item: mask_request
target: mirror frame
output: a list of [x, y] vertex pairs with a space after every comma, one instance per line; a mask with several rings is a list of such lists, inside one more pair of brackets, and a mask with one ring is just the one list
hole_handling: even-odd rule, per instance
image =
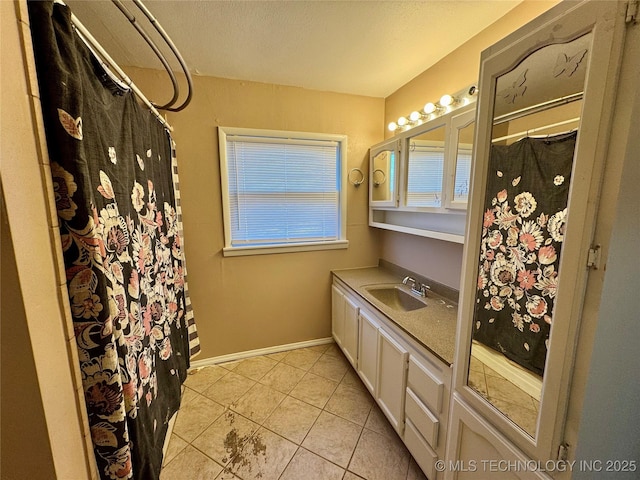
[[[399, 200], [399, 192], [398, 192], [401, 162], [400, 155], [400, 140], [393, 138], [377, 144], [370, 148], [369, 163], [369, 202], [370, 206], [375, 208], [382, 207], [397, 207]], [[373, 200], [374, 184], [374, 158], [383, 151], [394, 151], [395, 175], [394, 179], [386, 179], [393, 185], [392, 196], [390, 200]]]
[[[457, 154], [459, 142], [460, 131], [469, 126], [476, 123], [476, 110], [471, 110], [459, 114], [452, 117], [450, 122], [449, 151], [451, 159], [448, 165], [448, 170], [446, 173], [449, 179], [448, 184], [447, 201], [444, 206], [450, 209], [461, 209], [466, 210], [468, 206], [468, 202], [454, 201], [455, 195], [454, 191], [455, 187], [455, 181], [457, 166]], [[469, 185], [471, 185], [471, 181], [473, 169], [473, 156], [469, 181]], [[468, 199], [471, 197], [471, 191], [469, 187]], [[475, 150], [472, 143], [472, 152]], [[475, 138], [475, 130], [474, 132], [474, 140]]]
[[[458, 317], [456, 356], [454, 364], [454, 394], [482, 415], [502, 434], [534, 460], [558, 459], [559, 447], [564, 444], [565, 423], [579, 327], [589, 272], [585, 266], [595, 226], [598, 193], [607, 150], [607, 142], [612, 120], [617, 76], [608, 74], [619, 68], [624, 36], [624, 2], [587, 2], [577, 3], [563, 2], [483, 52], [481, 57], [480, 86], [472, 168], [472, 180], [467, 222], [467, 233], [463, 253], [463, 269]], [[467, 384], [470, 356], [485, 189], [490, 148], [496, 80], [501, 75], [511, 70], [526, 56], [550, 43], [565, 43], [589, 32], [593, 34], [589, 67], [586, 75], [580, 128], [575, 153], [573, 178], [580, 179], [572, 185], [569, 201], [570, 214], [568, 218], [560, 270], [570, 279], [559, 287], [555, 305], [554, 318], [546, 364], [555, 366], [546, 369], [538, 419], [537, 436], [533, 438], [518, 427]]]

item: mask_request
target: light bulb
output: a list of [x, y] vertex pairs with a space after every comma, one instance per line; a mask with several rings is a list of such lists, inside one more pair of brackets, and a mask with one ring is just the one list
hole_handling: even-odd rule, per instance
[[410, 115], [409, 119], [413, 122], [415, 122], [420, 119], [421, 116], [419, 112], [417, 111], [413, 111]]
[[405, 126], [408, 122], [408, 121], [405, 117], [401, 116], [403, 117], [399, 117], [399, 119], [397, 121], [398, 126]]
[[398, 126], [395, 121], [394, 123], [393, 121], [388, 124], [388, 129], [393, 132], [394, 131], [398, 128]]
[[423, 109], [426, 114], [430, 114], [434, 112], [436, 110], [436, 106], [432, 103], [430, 102], [426, 104], [425, 103], [424, 109]]
[[452, 104], [453, 102], [453, 98], [451, 95], [447, 94], [444, 94], [440, 99], [439, 103], [444, 107], [446, 107]]

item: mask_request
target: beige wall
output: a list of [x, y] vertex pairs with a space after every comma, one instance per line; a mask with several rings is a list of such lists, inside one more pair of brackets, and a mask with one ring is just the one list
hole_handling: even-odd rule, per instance
[[1, 67], [0, 164], [2, 187], [2, 335], [0, 348], [2, 352], [2, 478], [89, 479], [91, 465], [87, 457], [89, 433], [84, 406], [76, 344], [69, 312], [65, 315], [63, 295], [68, 297], [59, 237], [54, 234], [58, 229], [57, 217], [53, 203], [53, 192], [45, 189], [45, 178], [50, 177], [47, 155], [42, 152], [39, 140], [43, 138], [42, 124], [38, 122], [39, 103], [36, 82], [25, 74], [22, 40], [27, 43], [27, 52], [31, 50], [25, 3], [0, 1]]
[[[189, 286], [202, 348], [200, 359], [256, 349], [322, 338], [330, 337], [330, 269], [377, 265], [379, 254], [378, 232], [368, 227], [367, 188], [348, 185], [347, 237], [350, 243], [348, 250], [335, 250], [236, 257], [223, 257], [224, 236], [222, 214], [217, 126], [225, 126], [344, 134], [348, 136], [348, 169], [358, 167], [366, 171], [369, 146], [383, 139], [384, 99], [315, 91], [291, 87], [207, 77], [196, 77], [193, 102], [183, 112], [168, 115], [177, 144]], [[168, 94], [163, 89], [168, 83], [165, 75], [157, 71], [131, 70], [132, 79], [153, 99], [153, 92], [160, 92], [158, 101]]]
[[[385, 99], [384, 125], [423, 107], [429, 101], [436, 102], [443, 94], [457, 92], [478, 80], [481, 52], [558, 3], [558, 1], [526, 0], [511, 11], [430, 68], [412, 80]], [[382, 258], [451, 287], [459, 290], [463, 245], [388, 231], [383, 231], [381, 235], [382, 249]], [[385, 138], [390, 137], [394, 134], [385, 129]]]
[[2, 319], [0, 336], [1, 368], [1, 400], [0, 409], [2, 426], [0, 444], [2, 472], [3, 478], [55, 478], [55, 472], [47, 428], [23, 303], [15, 260], [15, 256], [4, 201], [2, 197], [2, 221], [0, 225], [1, 243], [1, 285], [0, 314]]

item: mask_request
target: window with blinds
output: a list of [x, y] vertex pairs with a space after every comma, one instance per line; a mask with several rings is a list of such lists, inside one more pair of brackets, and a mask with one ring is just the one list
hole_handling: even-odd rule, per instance
[[346, 137], [342, 136], [225, 128], [220, 127], [220, 143], [223, 202], [225, 217], [225, 255], [234, 250], [249, 253], [266, 253], [288, 247], [292, 250], [309, 250], [319, 248], [343, 248], [345, 243], [344, 232], [346, 206], [343, 185], [344, 177], [343, 172]]
[[442, 204], [442, 200], [444, 165], [444, 145], [439, 145], [419, 144], [416, 140], [410, 144], [412, 149], [408, 162], [408, 175], [406, 205], [414, 207], [440, 207]]

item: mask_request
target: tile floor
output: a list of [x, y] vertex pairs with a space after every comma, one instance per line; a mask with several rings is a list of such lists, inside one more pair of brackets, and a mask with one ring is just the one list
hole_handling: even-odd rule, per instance
[[190, 374], [186, 382], [182, 405], [169, 444], [160, 480], [362, 480], [427, 480], [337, 346], [333, 343], [301, 349], [261, 356], [203, 368]]
[[539, 406], [539, 401], [519, 388], [507, 379], [474, 357], [471, 357], [469, 373], [469, 385], [484, 397], [493, 405], [499, 409], [515, 423], [532, 436], [535, 436], [535, 432]]

